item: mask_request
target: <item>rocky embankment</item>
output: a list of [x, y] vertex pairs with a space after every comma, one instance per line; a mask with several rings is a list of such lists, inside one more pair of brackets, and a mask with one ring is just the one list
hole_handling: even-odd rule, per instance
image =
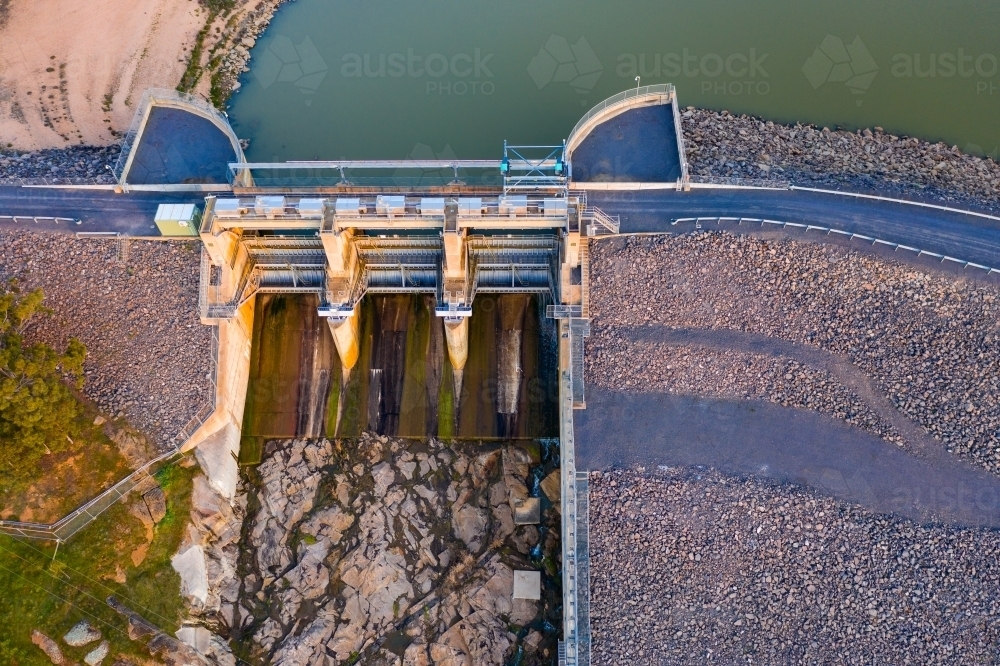
[[614, 390], [637, 391], [661, 390], [739, 398], [755, 397], [786, 405], [811, 408], [830, 413], [893, 439], [856, 397], [821, 372], [803, 371], [780, 360], [760, 360], [737, 348], [735, 356], [694, 344], [651, 355], [628, 355], [632, 328], [657, 325], [675, 329], [745, 332], [832, 352], [870, 379], [879, 396], [887, 396], [896, 409], [952, 451], [993, 472], [1000, 472], [1000, 401], [994, 387], [1000, 364], [996, 325], [1000, 296], [997, 288], [833, 246], [785, 240], [767, 240], [718, 232], [599, 241], [592, 248], [591, 306], [594, 332], [587, 342], [587, 381]]
[[114, 240], [79, 239], [67, 234], [50, 234], [0, 229], [0, 280], [17, 279], [21, 289], [43, 288], [49, 315], [40, 315], [27, 332], [28, 337], [62, 348], [70, 337], [77, 337], [87, 346], [84, 393], [112, 418], [126, 418], [130, 424], [152, 438], [159, 447], [167, 447], [199, 409], [213, 400], [211, 376], [213, 369], [210, 328], [200, 323], [198, 314], [199, 248], [197, 243], [129, 241], [128, 262], [119, 261], [118, 246]]
[[752, 117], [688, 107], [681, 115], [690, 172], [692, 178], [733, 178], [783, 180], [798, 185], [877, 193], [887, 196], [915, 197], [1000, 210], [1000, 164], [989, 158], [965, 154], [956, 147], [888, 134], [880, 128], [860, 130], [856, 132], [838, 131], [807, 125], [782, 125]]
[[712, 472], [669, 469], [653, 473], [638, 471], [591, 472], [590, 488], [591, 608], [594, 666], [630, 663], [704, 664], [709, 663], [795, 664], [802, 663], [958, 664], [995, 663], [1000, 656], [1000, 596], [1000, 567], [994, 555], [1000, 547], [997, 531], [926, 526], [878, 515], [792, 487], [774, 486], [751, 480], [735, 480]]
[[288, 0], [261, 0], [247, 3], [245, 10], [237, 13], [235, 23], [226, 25], [229, 35], [216, 47], [221, 54], [212, 76], [213, 98], [223, 103], [242, 86], [239, 79], [242, 75], [249, 72], [250, 49], [255, 45], [258, 38], [266, 29], [278, 8]]
[[21, 184], [22, 180], [32, 182], [71, 183], [81, 181], [109, 184], [116, 182], [111, 170], [121, 150], [117, 144], [103, 147], [83, 146], [61, 149], [50, 149], [33, 152], [0, 152], [0, 184]]
[[[201, 524], [175, 558], [175, 567], [182, 571], [193, 614], [206, 627], [236, 640], [254, 660], [276, 664], [500, 665], [519, 655], [521, 665], [549, 663], [554, 657], [559, 605], [554, 575], [559, 557], [559, 517], [545, 499], [541, 517], [530, 515], [540, 502], [530, 497], [544, 468], [536, 453], [515, 445], [496, 447], [406, 441], [366, 435], [356, 440], [302, 440], [269, 442], [263, 463], [244, 480], [246, 516], [237, 554], [233, 534], [240, 514], [199, 501], [199, 485], [195, 485], [195, 516]], [[544, 583], [538, 600], [513, 598], [515, 570], [542, 572]]]

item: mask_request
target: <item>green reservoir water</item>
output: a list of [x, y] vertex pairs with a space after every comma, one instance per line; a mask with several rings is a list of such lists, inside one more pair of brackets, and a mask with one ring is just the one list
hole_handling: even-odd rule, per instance
[[775, 120], [851, 128], [880, 126], [893, 133], [945, 141], [969, 152], [997, 156], [1000, 139], [1000, 3], [981, 1], [844, 1], [818, 2], [709, 0], [683, 3], [628, 0], [430, 0], [426, 2], [297, 0], [284, 6], [252, 50], [250, 68], [228, 112], [238, 135], [250, 139], [250, 160], [416, 158], [499, 158], [505, 138], [513, 144], [553, 144], [564, 140], [582, 113], [603, 99], [635, 84], [675, 83], [682, 104], [749, 113]]

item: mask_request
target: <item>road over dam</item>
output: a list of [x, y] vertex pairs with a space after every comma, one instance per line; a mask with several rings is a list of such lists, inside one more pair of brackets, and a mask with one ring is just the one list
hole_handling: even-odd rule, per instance
[[[1000, 219], [908, 203], [801, 190], [705, 188], [684, 192], [669, 190], [588, 191], [588, 202], [621, 219], [622, 233], [686, 231], [688, 227], [670, 225], [677, 219], [700, 217], [756, 218], [829, 227], [993, 267], [1000, 267]], [[119, 195], [108, 189], [84, 189], [0, 186], [0, 228], [30, 224], [41, 230], [72, 232], [107, 232], [133, 236], [158, 236], [152, 221], [158, 203], [202, 202], [205, 192], [134, 192]], [[13, 221], [12, 216], [73, 218], [81, 224]]]

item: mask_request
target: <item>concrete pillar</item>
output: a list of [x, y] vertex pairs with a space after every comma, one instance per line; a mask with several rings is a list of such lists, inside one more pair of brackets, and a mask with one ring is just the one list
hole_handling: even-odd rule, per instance
[[459, 371], [463, 370], [468, 358], [469, 321], [466, 316], [457, 321], [445, 320], [445, 331], [449, 357], [452, 366], [454, 370]]
[[360, 310], [356, 308], [351, 316], [338, 322], [328, 321], [333, 338], [339, 354], [345, 379], [357, 363], [360, 353]]
[[205, 232], [200, 234], [201, 239], [213, 265], [221, 269], [221, 296], [223, 300], [228, 300], [233, 297], [247, 259], [246, 251], [241, 249], [239, 234], [231, 230], [227, 230], [216, 234]]
[[466, 303], [466, 288], [468, 283], [467, 268], [465, 260], [465, 245], [466, 237], [464, 232], [445, 232], [443, 238], [442, 270], [443, 274], [443, 284], [442, 293], [443, 303], [452, 306], [466, 306], [472, 303]]
[[343, 304], [350, 298], [351, 290], [353, 284], [361, 267], [353, 247], [354, 233], [352, 229], [347, 229], [339, 232], [331, 233], [322, 232], [320, 235], [327, 258], [327, 298], [332, 303]]
[[563, 235], [562, 262], [560, 269], [560, 299], [563, 305], [579, 305], [582, 301], [582, 294], [580, 282], [574, 279], [574, 270], [580, 266], [580, 248], [582, 240], [579, 232], [569, 232]]

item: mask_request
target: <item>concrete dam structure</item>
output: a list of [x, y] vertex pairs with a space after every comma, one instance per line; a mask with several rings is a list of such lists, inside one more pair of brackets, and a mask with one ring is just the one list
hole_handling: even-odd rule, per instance
[[[588, 204], [585, 189], [574, 187], [574, 153], [582, 182], [662, 179], [661, 185], [684, 189], [688, 179], [673, 87], [653, 86], [620, 94], [589, 111], [562, 146], [505, 146], [502, 160], [229, 163], [232, 195], [208, 196], [198, 232], [203, 243], [200, 296], [202, 322], [217, 325], [235, 378], [227, 449], [244, 460], [258, 456], [265, 433], [255, 431], [261, 409], [284, 411], [278, 416], [301, 436], [335, 436], [363, 429], [399, 433], [411, 428], [421, 434], [482, 435], [464, 414], [492, 382], [492, 395], [483, 411], [496, 413], [493, 434], [509, 437], [517, 433], [516, 416], [524, 392], [525, 338], [529, 296], [538, 320], [550, 321], [555, 378], [550, 409], [557, 423], [561, 476], [563, 637], [560, 664], [589, 664], [587, 476], [576, 474], [572, 410], [584, 408], [583, 339], [589, 332], [589, 238], [618, 232], [619, 220]], [[314, 386], [309, 396], [301, 390], [247, 396], [247, 379], [260, 370], [261, 349], [252, 349], [255, 338], [297, 357], [287, 377], [309, 375]], [[641, 174], [630, 173], [624, 156], [634, 149], [609, 122], [634, 109], [664, 137], [670, 149]], [[256, 316], [299, 317], [286, 333], [254, 320]], [[427, 363], [406, 358], [411, 339], [425, 339]], [[274, 298], [290, 294], [306, 295], [287, 312]], [[337, 353], [334, 362], [323, 360], [321, 350], [331, 339]], [[427, 182], [426, 171], [445, 175], [444, 182]], [[472, 185], [476, 169], [488, 174]], [[411, 170], [420, 174], [414, 179], [400, 178]], [[420, 376], [424, 385], [414, 388], [413, 376]], [[476, 349], [491, 347], [485, 356]]]
[[[203, 458], [236, 486], [236, 459], [252, 465], [269, 436], [343, 437], [365, 430], [409, 436], [493, 437], [541, 436], [524, 425], [548, 422], [538, 407], [525, 416], [526, 375], [550, 373], [551, 398], [539, 401], [559, 442], [563, 625], [558, 657], [561, 664], [589, 664], [587, 474], [576, 474], [572, 411], [585, 407], [582, 342], [589, 333], [589, 238], [618, 232], [620, 220], [587, 203], [587, 185], [644, 180], [660, 187], [686, 189], [687, 174], [674, 89], [664, 85], [626, 91], [593, 108], [560, 146], [504, 146], [502, 160], [358, 161], [254, 163], [242, 159], [228, 164], [229, 192], [208, 196], [196, 228], [202, 242], [199, 304], [202, 323], [218, 326], [220, 346], [216, 411], [199, 432]], [[668, 150], [634, 174], [628, 155], [635, 149], [619, 126], [631, 110], [640, 123], [654, 128]], [[120, 188], [131, 188], [127, 169], [122, 171]], [[134, 142], [142, 148], [142, 128]]]

